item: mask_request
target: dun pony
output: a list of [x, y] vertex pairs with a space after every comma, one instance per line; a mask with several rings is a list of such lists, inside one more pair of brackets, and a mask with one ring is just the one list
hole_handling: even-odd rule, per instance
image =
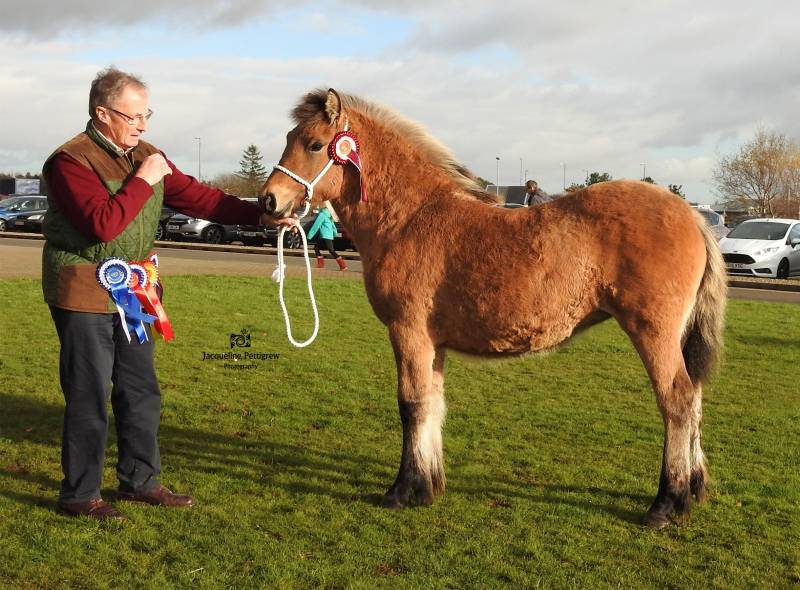
[[[445, 354], [448, 349], [479, 356], [518, 355], [555, 348], [578, 332], [608, 318], [614, 318], [630, 338], [647, 370], [663, 420], [665, 434], [660, 483], [644, 522], [660, 528], [690, 512], [690, 496], [703, 501], [708, 477], [701, 442], [702, 391], [720, 356], [726, 289], [725, 269], [715, 239], [701, 217], [682, 200], [661, 187], [631, 180], [600, 183], [534, 208], [505, 209], [490, 206], [491, 199], [445, 147], [417, 125], [383, 107], [330, 89], [308, 93], [292, 112], [296, 125], [288, 134], [280, 165], [267, 179], [261, 198], [264, 209], [279, 217], [291, 215], [310, 192], [306, 187], [329, 164], [328, 145], [346, 126], [360, 141], [361, 177], [354, 165], [332, 166], [313, 187], [313, 202], [330, 201], [361, 252], [365, 289], [376, 316], [387, 326], [396, 361], [399, 409], [404, 433], [399, 473], [382, 500], [387, 508], [430, 503], [445, 490], [441, 428], [445, 416], [444, 381]], [[360, 180], [366, 182], [367, 201], [360, 200]]]

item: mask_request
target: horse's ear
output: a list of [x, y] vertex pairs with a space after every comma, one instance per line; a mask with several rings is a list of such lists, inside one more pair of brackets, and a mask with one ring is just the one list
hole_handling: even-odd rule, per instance
[[326, 114], [331, 125], [335, 125], [341, 114], [341, 100], [337, 92], [331, 88], [328, 92], [325, 105]]

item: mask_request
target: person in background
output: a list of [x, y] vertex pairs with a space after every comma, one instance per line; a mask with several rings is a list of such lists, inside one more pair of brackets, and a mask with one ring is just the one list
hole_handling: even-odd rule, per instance
[[315, 242], [315, 251], [317, 262], [317, 268], [324, 268], [324, 258], [321, 252], [321, 247], [325, 247], [328, 251], [333, 259], [335, 259], [341, 272], [348, 269], [343, 258], [335, 252], [333, 241], [337, 233], [337, 229], [330, 209], [330, 205], [326, 202], [319, 212], [307, 235], [309, 240], [313, 239], [318, 232], [319, 236]]
[[139, 78], [112, 67], [98, 73], [91, 85], [89, 96], [89, 120], [84, 131], [56, 149], [44, 164], [43, 175], [49, 188], [49, 206], [43, 225], [42, 287], [60, 342], [60, 381], [65, 400], [61, 458], [63, 474], [57, 508], [65, 515], [124, 521], [125, 515], [100, 497], [108, 423], [107, 406], [109, 394], [116, 421], [118, 452], [116, 473], [119, 483], [117, 499], [170, 507], [188, 507], [194, 503], [190, 496], [176, 494], [160, 483], [161, 460], [157, 438], [161, 409], [161, 395], [154, 365], [154, 338], [131, 338], [107, 291], [98, 283], [98, 265], [112, 256], [128, 262], [150, 259], [163, 204], [188, 215], [227, 224], [297, 225], [295, 219], [276, 221], [254, 205], [203, 184], [181, 172], [159, 149], [141, 139], [152, 115], [147, 87]]
[[543, 204], [552, 200], [550, 196], [539, 187], [537, 182], [533, 180], [528, 180], [526, 183], [526, 193], [524, 198], [523, 205], [528, 206]]

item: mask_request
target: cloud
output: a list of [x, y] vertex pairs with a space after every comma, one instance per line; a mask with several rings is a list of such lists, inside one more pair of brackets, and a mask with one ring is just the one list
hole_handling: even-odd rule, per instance
[[[758, 123], [800, 138], [796, 107], [800, 98], [800, 73], [793, 60], [800, 52], [800, 38], [794, 30], [796, 4], [783, 0], [764, 0], [758, 14], [736, 8], [742, 2], [635, 2], [628, 0], [570, 3], [570, 8], [540, 1], [491, 4], [475, 0], [430, 2], [361, 2], [347, 8], [312, 2], [288, 7], [271, 2], [139, 2], [131, 16], [129, 7], [88, 2], [73, 2], [71, 16], [43, 19], [24, 15], [47, 14], [42, 1], [11, 1], [0, 29], [41, 35], [49, 26], [65, 35], [31, 41], [0, 40], [0, 74], [7, 123], [0, 144], [0, 169], [36, 169], [50, 150], [83, 127], [89, 83], [97, 70], [111, 63], [142, 75], [151, 85], [154, 116], [148, 137], [188, 172], [196, 170], [198, 136], [203, 137], [203, 170], [208, 174], [236, 169], [244, 146], [256, 142], [268, 161], [279, 156], [290, 123], [287, 113], [303, 92], [320, 85], [330, 85], [386, 104], [424, 124], [478, 174], [494, 181], [497, 155], [501, 157], [501, 183], [516, 183], [525, 169], [549, 191], [561, 189], [563, 161], [567, 167], [567, 183], [583, 180], [584, 170], [609, 172], [616, 177], [640, 177], [642, 161], [658, 182], [682, 184], [691, 199], [710, 201], [710, 173], [716, 156], [748, 138]], [[245, 26], [276, 15], [295, 28], [277, 42], [267, 34], [234, 53], [215, 34], [216, 27], [253, 32]], [[167, 23], [209, 29], [188, 39], [185, 52], [163, 46], [156, 33]], [[123, 24], [146, 23], [140, 30], [153, 30], [142, 50], [130, 39], [118, 54], [113, 42]], [[397, 21], [398, 27], [387, 42], [366, 49], [363, 40]], [[278, 42], [289, 57], [271, 58]], [[296, 34], [298, 45], [285, 44]]]
[[[1, 0], [3, 17], [0, 21], [0, 30], [36, 38], [52, 35], [84, 33], [99, 29], [126, 28], [149, 23], [167, 23], [188, 28], [234, 27], [251, 19], [263, 18], [281, 8], [284, 4], [275, 0], [194, 0], [187, 2], [180, 0], [140, 0], [134, 3], [114, 2], [95, 0], [73, 0], [56, 7], [51, 0]], [[301, 0], [293, 3], [294, 8], [306, 4]]]

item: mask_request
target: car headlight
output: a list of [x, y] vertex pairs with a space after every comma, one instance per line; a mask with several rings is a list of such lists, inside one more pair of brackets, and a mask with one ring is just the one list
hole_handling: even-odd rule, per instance
[[773, 246], [775, 247], [771, 247], [765, 248], [754, 253], [754, 257], [760, 257], [768, 255], [778, 251], [780, 248], [780, 246]]
[[28, 219], [31, 221], [35, 221], [42, 220], [44, 216], [43, 214], [38, 214], [34, 215], [31, 215]]

